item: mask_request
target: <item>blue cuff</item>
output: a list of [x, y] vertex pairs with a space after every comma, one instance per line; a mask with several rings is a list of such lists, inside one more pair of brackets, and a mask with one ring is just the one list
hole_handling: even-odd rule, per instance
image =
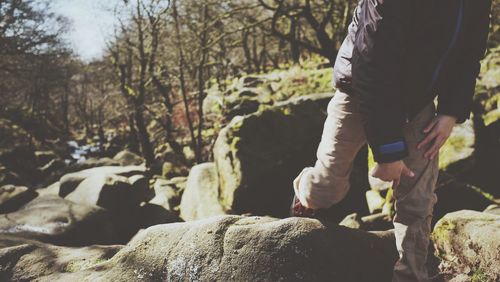
[[392, 162], [404, 159], [408, 154], [408, 148], [406, 142], [402, 140], [376, 146], [372, 146], [372, 150], [374, 158], [377, 163], [385, 163]]
[[387, 144], [379, 146], [379, 153], [382, 154], [391, 154], [400, 152], [405, 151], [406, 147], [406, 145], [404, 141], [398, 141], [398, 142]]

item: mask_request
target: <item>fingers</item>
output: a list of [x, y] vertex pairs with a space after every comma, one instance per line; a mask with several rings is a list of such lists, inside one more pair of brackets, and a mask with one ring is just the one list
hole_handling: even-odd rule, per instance
[[423, 131], [425, 133], [429, 133], [436, 124], [438, 121], [437, 117], [436, 119], [435, 117], [430, 123]]
[[412, 171], [405, 165], [402, 170], [402, 175], [409, 177], [414, 177], [415, 175], [416, 174]]
[[438, 132], [436, 131], [432, 131], [417, 145], [417, 149], [419, 149], [419, 150], [423, 147], [430, 143], [432, 140], [438, 136]]
[[431, 148], [427, 150], [424, 154], [424, 158], [430, 159], [431, 160], [436, 156], [439, 151], [439, 150], [444, 143], [445, 138], [443, 138], [440, 136], [438, 136], [434, 141], [434, 143]]

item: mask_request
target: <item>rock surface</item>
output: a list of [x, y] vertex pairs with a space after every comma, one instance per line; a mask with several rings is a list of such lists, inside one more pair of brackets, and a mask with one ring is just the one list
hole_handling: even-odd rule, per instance
[[115, 166], [120, 166], [119, 162], [107, 157], [103, 158], [90, 158], [82, 162], [75, 163], [69, 166], [67, 170], [67, 172], [75, 172], [98, 167]]
[[443, 272], [452, 274], [451, 276], [456, 277], [469, 278], [464, 281], [500, 281], [500, 216], [492, 214], [466, 210], [448, 214], [437, 223], [433, 232], [433, 240], [438, 254], [442, 261], [440, 267]]
[[188, 177], [186, 187], [181, 199], [180, 208], [180, 217], [186, 221], [206, 218], [211, 216], [227, 214], [226, 213], [219, 202], [218, 194], [219, 190], [219, 182], [216, 167], [214, 163], [206, 163], [197, 165], [192, 168]]
[[115, 174], [119, 176], [123, 176], [128, 177], [135, 175], [141, 175], [145, 173], [146, 168], [143, 166], [128, 166], [124, 167], [114, 166], [105, 166], [101, 167], [97, 167], [88, 169], [72, 173], [67, 174], [61, 177], [60, 181], [60, 196], [64, 197], [73, 191], [82, 181], [91, 176], [98, 174]]
[[358, 282], [389, 281], [392, 274], [393, 265], [397, 257], [392, 232], [371, 233], [339, 226], [326, 225], [317, 220], [298, 218], [279, 219], [267, 217], [247, 217], [226, 215], [192, 222], [158, 225], [142, 231], [126, 246], [110, 259], [102, 263], [71, 274], [66, 280], [75, 279], [93, 281], [333, 281]]
[[78, 248], [72, 248], [56, 246], [14, 236], [10, 235], [0, 235], [0, 281], [80, 281], [81, 276], [73, 276], [73, 274], [104, 261], [113, 256], [122, 246], [115, 245], [109, 246], [93, 246]]
[[258, 215], [271, 215], [281, 217], [287, 215], [293, 191], [291, 184], [293, 180], [303, 167], [314, 164], [316, 151], [321, 135], [324, 121], [326, 117], [325, 112], [326, 106], [333, 95], [329, 94], [302, 98], [278, 105], [244, 117], [239, 116], [233, 119], [228, 126], [221, 131], [214, 146], [214, 159], [218, 170], [220, 185], [220, 193], [219, 198], [225, 210], [232, 210], [237, 214], [250, 213]]
[[147, 198], [147, 192], [141, 184], [140, 187], [135, 187], [129, 180], [129, 178], [112, 174], [97, 174], [87, 178], [79, 184], [75, 190], [65, 197], [67, 199], [76, 203], [88, 205], [94, 205], [102, 207], [112, 211], [127, 211], [134, 208], [138, 208], [141, 202], [145, 201]]
[[158, 205], [168, 210], [172, 211], [179, 212], [179, 207], [182, 195], [185, 188], [186, 181], [186, 177], [177, 177], [170, 180], [160, 178], [156, 180], [153, 187], [155, 196], [148, 203]]
[[0, 187], [0, 213], [7, 213], [15, 211], [19, 209], [19, 208], [33, 199], [37, 196], [37, 193], [27, 187], [10, 185], [7, 185]]
[[108, 214], [104, 209], [94, 206], [83, 205], [74, 203], [56, 196], [40, 196], [27, 204], [16, 212], [0, 215], [0, 234], [10, 234], [20, 237], [39, 240], [45, 242], [61, 245], [89, 245], [99, 243], [108, 243], [113, 242], [119, 238], [117, 230], [112, 220]]
[[458, 181], [453, 178], [449, 178], [449, 174], [441, 173], [436, 192], [438, 200], [434, 208], [433, 216], [433, 223], [449, 213], [465, 209], [469, 210], [482, 211], [490, 205], [495, 203], [495, 201], [491, 196], [472, 185]]
[[127, 150], [123, 150], [115, 155], [113, 158], [113, 160], [118, 162], [121, 166], [131, 166], [140, 165], [144, 163], [145, 162], [144, 158], [143, 158], [136, 154]]

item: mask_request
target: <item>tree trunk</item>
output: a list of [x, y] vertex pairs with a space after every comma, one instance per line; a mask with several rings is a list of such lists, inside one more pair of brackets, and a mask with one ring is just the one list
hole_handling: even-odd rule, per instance
[[141, 147], [142, 156], [145, 158], [147, 166], [151, 166], [154, 162], [155, 159], [154, 152], [145, 123], [144, 116], [142, 109], [142, 105], [136, 105], [134, 109], [134, 117], [138, 132], [138, 135]]

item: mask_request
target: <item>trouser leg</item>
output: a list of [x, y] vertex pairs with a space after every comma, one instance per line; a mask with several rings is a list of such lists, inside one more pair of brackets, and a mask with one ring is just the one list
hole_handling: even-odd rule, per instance
[[327, 208], [343, 199], [346, 195], [349, 189], [349, 176], [352, 170], [353, 162], [357, 153], [366, 142], [366, 139], [357, 101], [354, 97], [338, 90], [335, 95], [328, 104], [327, 110], [328, 114], [324, 126], [320, 143], [317, 150], [317, 159], [313, 167], [307, 167], [303, 169], [293, 182], [294, 190], [296, 195], [304, 206], [315, 209], [322, 208]]
[[423, 130], [435, 116], [435, 111], [434, 104], [430, 104], [418, 114], [405, 128], [405, 137], [409, 147], [409, 155], [404, 161], [407, 166], [416, 174], [414, 178], [402, 177], [400, 185], [394, 192], [396, 215], [393, 221], [395, 229], [396, 244], [400, 257], [394, 268], [393, 282], [400, 282], [404, 281], [413, 282], [429, 281], [426, 266], [426, 262], [431, 230], [431, 223], [433, 208], [437, 200], [435, 189], [439, 170], [437, 157], [433, 160], [428, 160], [423, 157], [423, 151], [415, 149], [417, 145], [425, 136]]

